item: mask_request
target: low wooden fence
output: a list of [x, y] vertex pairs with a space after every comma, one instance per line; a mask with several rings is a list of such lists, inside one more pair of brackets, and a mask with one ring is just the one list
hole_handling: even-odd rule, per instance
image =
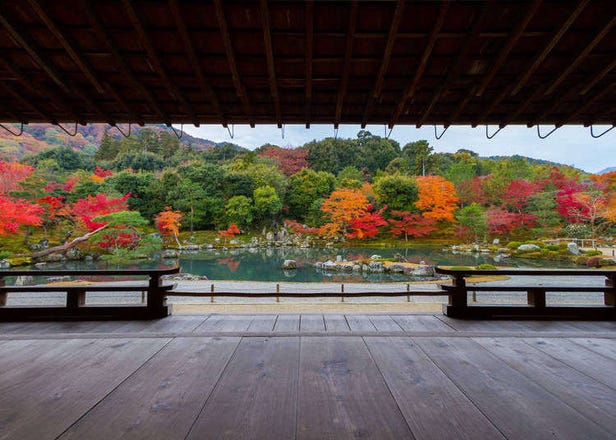
[[[164, 296], [176, 286], [172, 284], [163, 284], [162, 276], [179, 273], [180, 267], [167, 269], [147, 270], [0, 270], [0, 321], [79, 319], [151, 319], [165, 317], [170, 313]], [[90, 277], [105, 278], [114, 276], [129, 277], [135, 281], [118, 285], [101, 283], [91, 284], [67, 283], [29, 285], [6, 285], [6, 277]], [[44, 292], [58, 292], [67, 294], [65, 306], [7, 306], [7, 294], [31, 294]], [[87, 304], [86, 299], [87, 292], [142, 292], [143, 304], [115, 304], [111, 305]]]
[[[437, 267], [436, 273], [452, 276], [453, 281], [452, 285], [441, 285], [442, 289], [449, 293], [449, 303], [443, 306], [443, 313], [448, 316], [458, 318], [483, 318], [516, 317], [616, 320], [616, 270], [571, 270], [567, 269], [549, 270], [534, 269], [464, 270], [448, 269]], [[505, 304], [468, 304], [468, 296], [469, 292], [526, 292], [527, 304], [523, 305]], [[581, 293], [589, 293], [596, 292], [603, 293], [603, 304], [590, 305], [564, 304], [546, 304], [546, 292]], [[467, 284], [467, 277], [485, 275], [512, 275], [529, 281], [514, 285], [489, 285]], [[565, 276], [576, 278], [601, 277], [605, 280], [605, 285], [588, 286], [581, 283], [559, 284]], [[536, 277], [550, 277], [551, 281], [549, 284], [539, 282]]]

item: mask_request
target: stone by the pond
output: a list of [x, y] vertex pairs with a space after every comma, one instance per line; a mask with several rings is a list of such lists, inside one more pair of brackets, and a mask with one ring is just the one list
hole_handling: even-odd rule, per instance
[[288, 260], [284, 260], [284, 262], [282, 264], [282, 269], [285, 270], [297, 269], [297, 264], [295, 260], [290, 259]]
[[495, 238], [492, 243], [494, 245], [498, 245], [500, 244], [500, 240], [497, 238]]
[[78, 260], [82, 259], [82, 253], [80, 249], [75, 247], [67, 250], [65, 255], [68, 260]]
[[0, 260], [0, 269], [8, 269], [10, 268], [10, 264], [8, 260], [7, 259], [4, 259]]
[[383, 266], [382, 262], [381, 262], [374, 261], [369, 263], [369, 271], [372, 272], [383, 272]]
[[336, 262], [342, 262], [342, 260], [343, 260], [341, 255], [336, 255]]
[[18, 276], [15, 281], [15, 285], [18, 286], [24, 286], [35, 285], [34, 280], [32, 276], [28, 275], [24, 276]]
[[44, 257], [43, 260], [49, 262], [61, 262], [66, 260], [66, 258], [64, 255], [56, 253], [52, 253]]
[[162, 258], [167, 259], [179, 258], [179, 253], [177, 250], [171, 249], [167, 249], [162, 252]]
[[354, 264], [352, 270], [354, 271], [352, 272], [357, 272], [361, 271], [361, 266], [357, 264]]
[[580, 250], [578, 246], [575, 242], [571, 242], [567, 244], [567, 249], [570, 254], [576, 255], [580, 255]]
[[435, 275], [434, 266], [426, 265], [421, 265], [414, 267], [410, 268], [410, 271], [406, 272], [404, 272], [416, 277], [434, 277]]
[[405, 268], [403, 265], [397, 264], [393, 264], [388, 267], [388, 268], [390, 272], [395, 273], [403, 273]]
[[379, 255], [375, 254], [371, 256], [370, 259], [373, 260], [379, 259], [383, 258]]
[[533, 251], [542, 249], [538, 246], [533, 244], [522, 244], [516, 249], [519, 251]]

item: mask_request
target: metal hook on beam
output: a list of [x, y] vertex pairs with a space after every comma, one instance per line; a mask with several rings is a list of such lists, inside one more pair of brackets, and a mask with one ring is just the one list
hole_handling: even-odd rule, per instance
[[542, 135], [540, 131], [540, 126], [539, 124], [536, 126], [537, 130], [537, 134], [540, 139], [545, 139], [551, 135], [553, 133], [559, 128], [560, 128], [558, 125], [556, 126], [549, 132], [545, 135]]
[[226, 127], [228, 131], [230, 138], [233, 139], [234, 137], [234, 124], [231, 124], [231, 130], [227, 124]]
[[338, 134], [338, 130], [339, 130], [336, 126], [334, 129], [334, 140], [337, 140]]
[[1, 127], [9, 133], [14, 136], [21, 136], [23, 133], [24, 124], [25, 123], [21, 122], [20, 127], [20, 131], [17, 133], [16, 133], [11, 130], [6, 126], [2, 124], [0, 124], [0, 128]]
[[609, 128], [604, 131], [598, 135], [595, 135], [593, 129], [593, 125], [590, 125], [590, 132], [592, 137], [595, 138], [599, 138], [601, 137], [616, 127], [616, 125], [613, 125]]
[[117, 124], [113, 124], [112, 127], [115, 127], [120, 133], [120, 134], [126, 138], [129, 138], [131, 135], [132, 127], [132, 123], [129, 123], [128, 127], [128, 131], [126, 134]]
[[68, 135], [72, 137], [76, 136], [76, 135], [78, 131], [78, 124], [79, 123], [75, 122], [75, 128], [73, 133], [71, 133], [59, 123], [55, 124], [57, 126]]
[[387, 128], [388, 128], [387, 124], [384, 124], [384, 127], [385, 139], [389, 139], [390, 136], [393, 130], [393, 125], [389, 130], [389, 132], [387, 132]]
[[181, 125], [180, 133], [178, 136], [178, 132], [171, 124], [170, 127], [178, 139], [179, 141], [182, 137], [184, 132], [183, 131], [183, 122]]
[[486, 138], [490, 140], [494, 138], [504, 127], [505, 126], [499, 126], [498, 130], [497, 130], [491, 135], [489, 135], [488, 128], [489, 128], [487, 124], [485, 127], [486, 137]]
[[285, 139], [285, 124], [281, 124], [281, 127], [280, 125], [282, 139]]
[[447, 130], [448, 130], [449, 126], [444, 127], [444, 128], [440, 135], [437, 134], [437, 127], [438, 126], [434, 125], [434, 134], [436, 139], [439, 140], [441, 139]]

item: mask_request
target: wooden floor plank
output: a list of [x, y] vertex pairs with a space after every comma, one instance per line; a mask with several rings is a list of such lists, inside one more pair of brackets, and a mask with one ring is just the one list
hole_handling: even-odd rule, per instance
[[248, 328], [248, 331], [257, 332], [272, 332], [275, 324], [277, 316], [275, 315], [256, 315]]
[[365, 341], [385, 380], [414, 435], [417, 439], [452, 440], [498, 439], [504, 437], [474, 405], [414, 343], [410, 338], [390, 337], [364, 337]]
[[616, 390], [616, 376], [614, 372], [615, 365], [614, 360], [597, 353], [571, 341], [564, 339], [550, 338], [523, 339], [529, 344], [583, 373]]
[[297, 384], [300, 340], [296, 337], [258, 338], [243, 338], [235, 353], [190, 433], [187, 439], [230, 439], [243, 438], [266, 439], [290, 439], [295, 437], [296, 425], [296, 409], [298, 394]]
[[572, 338], [571, 341], [580, 345], [586, 348], [602, 355], [611, 359], [616, 360], [616, 340], [611, 339], [589, 338]]
[[537, 349], [516, 338], [476, 338], [475, 341], [507, 363], [507, 364], [547, 390], [599, 425], [611, 432], [616, 437], [616, 392], [608, 387], [583, 374]]
[[616, 321], [569, 321], [568, 324], [569, 324], [577, 329], [588, 332], [603, 332], [616, 331]]
[[346, 320], [344, 315], [332, 314], [325, 314], [324, 316], [326, 331], [329, 332], [350, 332], [350, 328]]
[[223, 370], [241, 339], [225, 337], [221, 338], [192, 337], [190, 338], [176, 338], [132, 376], [123, 383], [61, 437], [62, 440], [139, 438], [148, 439], [160, 438], [169, 440], [185, 438], [218, 380]]
[[397, 324], [397, 322], [387, 315], [372, 315], [368, 317], [378, 332], [404, 332], [401, 326]]
[[239, 315], [222, 314], [218, 315], [212, 315], [194, 330], [195, 333], [204, 332], [241, 332], [247, 330], [254, 318], [252, 315]]
[[350, 327], [352, 332], [377, 332], [376, 328], [374, 325], [366, 315], [348, 314], [345, 316]]
[[[0, 393], [0, 438], [15, 439], [29, 439], [54, 438], [70, 427], [73, 423], [122, 382], [165, 345], [170, 340], [150, 338], [147, 339], [79, 340], [53, 340], [39, 341], [47, 353], [23, 368], [10, 378], [4, 377], [0, 380], [3, 389]], [[36, 354], [28, 350], [24, 352], [25, 357], [36, 358]], [[4, 370], [4, 356], [0, 355], [0, 371]], [[39, 345], [31, 347], [37, 350]]]
[[475, 342], [464, 338], [418, 338], [413, 338], [421, 348], [438, 366], [494, 424], [507, 438], [532, 439], [542, 438], [577, 439], [608, 439], [614, 437], [609, 432], [584, 416], [544, 389], [509, 366], [504, 362]]
[[410, 431], [363, 341], [360, 337], [302, 337], [300, 364], [298, 422], [297, 439], [355, 439], [360, 438], [383, 439], [402, 439], [413, 438]]
[[325, 332], [325, 324], [323, 315], [317, 314], [318, 315], [308, 314], [302, 314], [300, 318], [300, 332]]
[[299, 332], [300, 315], [292, 315], [282, 314], [277, 316], [278, 318], [274, 327], [274, 333], [281, 332]]
[[406, 332], [425, 332], [430, 331], [437, 332], [454, 332], [455, 330], [434, 316], [430, 315], [390, 315]]

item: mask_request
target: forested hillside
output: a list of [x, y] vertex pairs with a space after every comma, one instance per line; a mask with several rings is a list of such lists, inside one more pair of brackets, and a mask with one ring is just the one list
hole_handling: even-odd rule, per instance
[[453, 153], [436, 153], [426, 140], [414, 141], [401, 146], [396, 142], [361, 130], [354, 139], [325, 138], [290, 150], [267, 144], [252, 152], [231, 144], [211, 145], [202, 152], [180, 142], [175, 136], [164, 130], [145, 128], [128, 138], [112, 136], [105, 130], [98, 141], [94, 134], [84, 136], [92, 146], [78, 150], [62, 146], [0, 162], [0, 235], [27, 236], [32, 233], [45, 236], [50, 243], [61, 244], [90, 233], [89, 245], [113, 251], [136, 249], [145, 243], [143, 228], [155, 224], [171, 243], [177, 243], [177, 228], [221, 230], [221, 236], [249, 231], [276, 230], [285, 227], [287, 231], [328, 239], [367, 239], [375, 237], [396, 237], [407, 240], [417, 237], [447, 237], [468, 241], [481, 241], [493, 237], [539, 237], [560, 236], [593, 237], [612, 232], [616, 216], [616, 172], [589, 176], [577, 169], [516, 157], [482, 158], [467, 148]]

